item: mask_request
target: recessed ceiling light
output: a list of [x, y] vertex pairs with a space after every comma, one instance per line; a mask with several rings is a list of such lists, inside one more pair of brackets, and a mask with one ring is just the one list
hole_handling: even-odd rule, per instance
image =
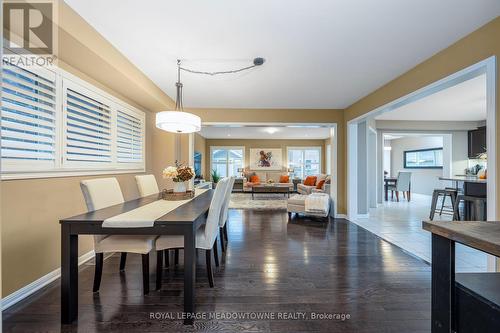
[[270, 134], [273, 134], [277, 132], [278, 130], [278, 129], [273, 127], [269, 127], [268, 129], [267, 127], [265, 131]]

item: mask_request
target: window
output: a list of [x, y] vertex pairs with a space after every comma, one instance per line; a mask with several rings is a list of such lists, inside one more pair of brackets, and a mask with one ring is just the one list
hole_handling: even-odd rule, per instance
[[443, 168], [443, 148], [434, 148], [432, 149], [426, 149], [406, 151], [404, 153], [404, 168]]
[[234, 176], [239, 175], [237, 168], [243, 168], [244, 162], [244, 147], [211, 147], [211, 171], [216, 170], [219, 175], [223, 177]]
[[309, 175], [313, 175], [321, 173], [321, 147], [301, 147], [297, 148], [293, 147], [288, 147], [287, 150], [288, 167], [294, 169], [293, 176], [303, 179]]
[[54, 167], [56, 159], [56, 108], [56, 78], [54, 74], [48, 71], [32, 69], [28, 70], [20, 67], [4, 64], [2, 72], [2, 126], [1, 149], [3, 170], [41, 170]]
[[2, 163], [2, 179], [14, 179], [82, 174], [96, 174], [117, 169], [128, 171], [144, 171], [145, 113], [135, 109], [80, 79], [58, 68], [52, 70], [31, 66], [24, 68], [10, 64], [4, 64], [2, 71], [3, 92], [2, 97], [2, 134], [1, 141]]

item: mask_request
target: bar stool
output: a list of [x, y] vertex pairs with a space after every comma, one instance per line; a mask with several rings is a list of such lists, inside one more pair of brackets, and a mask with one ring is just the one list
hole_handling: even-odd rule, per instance
[[[472, 210], [471, 219], [475, 221], [486, 221], [486, 211], [487, 207], [486, 205], [487, 201], [487, 197], [480, 197], [464, 195], [458, 195], [456, 198], [456, 202], [454, 206], [454, 220], [461, 220], [459, 212], [459, 205], [462, 200], [464, 205], [471, 204]], [[465, 220], [468, 217], [464, 217]]]
[[[447, 188], [443, 189], [436, 189], [433, 191], [431, 207], [430, 216], [430, 220], [433, 220], [436, 211], [440, 211], [439, 212], [440, 217], [443, 213], [447, 215], [454, 215], [455, 210], [457, 201], [456, 202], [457, 196], [457, 190], [454, 188]], [[445, 209], [445, 201], [447, 196], [449, 196], [451, 200], [452, 206], [451, 204], [451, 209]], [[440, 197], [442, 197], [442, 204], [440, 209], [437, 208], [437, 202]]]

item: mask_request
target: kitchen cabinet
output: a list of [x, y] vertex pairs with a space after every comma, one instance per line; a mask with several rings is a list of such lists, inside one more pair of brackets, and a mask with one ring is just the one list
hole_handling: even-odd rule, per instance
[[468, 157], [471, 159], [475, 159], [480, 154], [486, 151], [486, 127], [479, 127], [479, 128], [475, 130], [468, 131]]

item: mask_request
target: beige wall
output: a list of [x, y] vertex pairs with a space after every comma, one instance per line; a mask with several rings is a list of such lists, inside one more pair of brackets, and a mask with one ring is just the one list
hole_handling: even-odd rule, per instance
[[[465, 68], [492, 56], [497, 56], [497, 82], [500, 77], [500, 67], [498, 63], [500, 55], [500, 16], [489, 23], [450, 46], [415, 67], [352, 105], [345, 110], [345, 121], [361, 116], [377, 108], [437, 81]], [[497, 115], [500, 114], [500, 84], [496, 85], [496, 105]], [[497, 197], [500, 197], [500, 177], [498, 177], [496, 187]], [[500, 116], [496, 116], [497, 132], [500, 127]], [[344, 169], [347, 170], [347, 159], [339, 159], [340, 161], [344, 160]], [[497, 175], [500, 171], [500, 164], [497, 160]], [[497, 135], [497, 145], [500, 146], [499, 136]], [[497, 218], [500, 218], [500, 210], [497, 210]], [[344, 195], [345, 201], [345, 193], [339, 192], [339, 195]], [[346, 156], [344, 151], [342, 156]]]
[[321, 165], [322, 173], [325, 169], [325, 151], [324, 140], [270, 140], [248, 139], [206, 139], [206, 150], [205, 155], [207, 156], [206, 163], [206, 169], [211, 171], [210, 160], [210, 147], [217, 146], [240, 146], [245, 147], [245, 168], [249, 167], [250, 153], [250, 148], [282, 148], [282, 162], [285, 169], [287, 165], [287, 146], [292, 147], [321, 147]]

